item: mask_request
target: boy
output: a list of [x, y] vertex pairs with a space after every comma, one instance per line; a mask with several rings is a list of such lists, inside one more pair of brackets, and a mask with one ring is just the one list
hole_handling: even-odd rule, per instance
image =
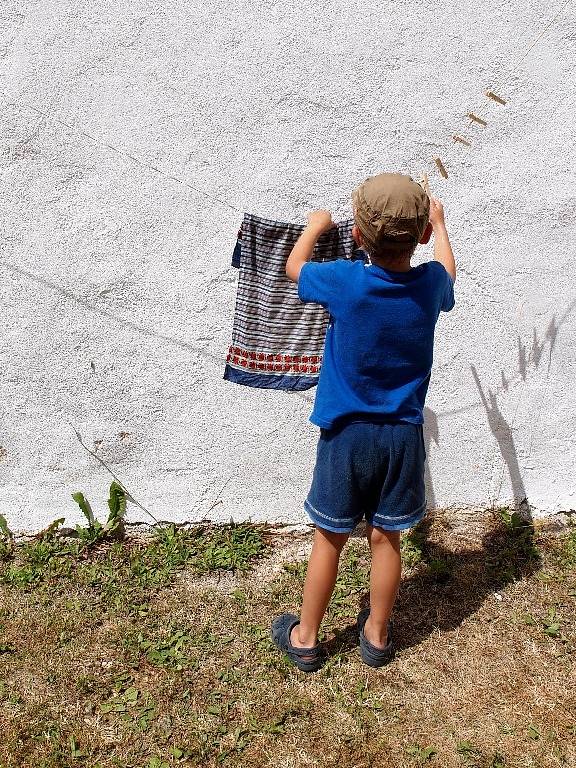
[[[316, 528], [305, 584], [300, 618], [290, 613], [279, 616], [272, 624], [272, 639], [300, 670], [312, 672], [320, 667], [323, 660], [317, 634], [336, 581], [340, 552], [359, 521], [365, 516], [372, 557], [370, 580], [370, 608], [360, 613], [357, 621], [362, 659], [370, 666], [381, 667], [393, 657], [390, 617], [400, 582], [400, 531], [416, 524], [425, 515], [423, 409], [432, 366], [434, 330], [440, 311], [450, 311], [454, 304], [455, 263], [444, 220], [443, 205], [409, 177], [401, 174], [382, 174], [369, 178], [353, 192], [354, 240], [368, 254], [368, 266], [361, 261], [309, 262], [319, 236], [334, 226], [329, 211], [314, 211], [308, 215], [308, 224], [288, 257], [286, 275], [297, 284], [301, 301], [321, 303], [330, 313], [323, 360], [311, 421], [320, 427], [316, 466], [305, 507]], [[427, 243], [433, 231], [435, 237], [434, 260], [411, 268], [410, 261], [418, 242]]]

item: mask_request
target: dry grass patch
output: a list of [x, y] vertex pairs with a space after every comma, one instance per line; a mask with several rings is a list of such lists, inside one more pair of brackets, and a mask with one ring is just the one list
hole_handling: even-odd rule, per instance
[[194, 530], [162, 529], [146, 540], [117, 542], [84, 549], [52, 535], [4, 555], [0, 568], [0, 768], [170, 768], [174, 766], [257, 766], [366, 768], [377, 765], [405, 768], [421, 765], [480, 768], [576, 766], [574, 680], [576, 531], [558, 535], [535, 530], [504, 510], [492, 517], [473, 540], [466, 542], [447, 516], [438, 515], [403, 540], [405, 572], [395, 618], [398, 652], [392, 664], [381, 670], [368, 669], [360, 662], [354, 625], [358, 608], [367, 602], [368, 551], [362, 538], [352, 539], [344, 552], [340, 578], [322, 631], [331, 656], [321, 671], [310, 676], [296, 671], [269, 640], [269, 622], [279, 612], [298, 609], [311, 535], [274, 536], [265, 527], [245, 526]]

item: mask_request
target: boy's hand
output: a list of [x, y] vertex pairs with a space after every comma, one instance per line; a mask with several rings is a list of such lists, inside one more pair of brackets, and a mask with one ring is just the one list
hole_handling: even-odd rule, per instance
[[430, 205], [429, 220], [434, 230], [445, 226], [444, 211], [442, 202], [438, 198], [432, 197], [430, 199]]
[[331, 213], [326, 210], [317, 210], [309, 213], [307, 217], [308, 222], [306, 227], [295, 244], [289, 256], [286, 266], [286, 274], [293, 282], [298, 282], [301, 269], [306, 262], [311, 259], [318, 239], [321, 235], [337, 225], [332, 221]]
[[336, 225], [332, 220], [331, 213], [326, 210], [317, 210], [309, 213], [307, 217], [308, 222], [307, 227], [308, 229], [313, 231], [319, 235], [330, 230]]

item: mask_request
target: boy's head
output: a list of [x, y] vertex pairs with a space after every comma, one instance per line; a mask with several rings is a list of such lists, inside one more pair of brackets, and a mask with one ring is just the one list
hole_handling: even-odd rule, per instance
[[418, 243], [428, 241], [431, 233], [431, 226], [429, 222], [429, 198], [424, 189], [409, 176], [395, 173], [384, 173], [369, 178], [353, 191], [352, 196], [355, 225], [353, 234], [358, 244], [366, 250], [372, 259], [394, 262], [411, 257]]

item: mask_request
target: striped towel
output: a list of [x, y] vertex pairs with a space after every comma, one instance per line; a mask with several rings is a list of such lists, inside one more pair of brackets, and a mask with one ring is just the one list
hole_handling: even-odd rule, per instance
[[[325, 334], [329, 316], [325, 309], [317, 304], [300, 302], [296, 285], [285, 275], [285, 265], [290, 252], [305, 227], [300, 224], [278, 222], [245, 213], [233, 257], [233, 265], [240, 267], [231, 345], [229, 349], [224, 375], [226, 380], [252, 387], [299, 391], [311, 388], [317, 384], [321, 365]], [[353, 221], [348, 220], [338, 224], [336, 228], [322, 235], [316, 245], [313, 261], [329, 261], [339, 258], [364, 258], [364, 254], [358, 250], [351, 233]]]

